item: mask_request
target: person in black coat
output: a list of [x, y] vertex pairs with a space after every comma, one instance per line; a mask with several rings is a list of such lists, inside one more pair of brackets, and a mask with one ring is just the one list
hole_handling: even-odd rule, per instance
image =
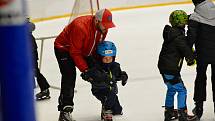
[[[121, 81], [123, 87], [127, 82], [128, 76], [126, 72], [121, 70], [120, 64], [116, 62], [115, 63], [116, 49], [115, 44], [109, 41], [104, 41], [100, 43], [99, 42], [97, 49], [97, 53], [99, 56], [98, 58], [90, 56], [86, 59], [89, 66], [89, 71], [81, 74], [82, 78], [87, 81], [88, 81], [92, 84], [92, 88], [91, 89], [92, 93], [97, 99], [101, 101], [102, 105], [102, 111], [101, 115], [103, 119], [107, 120], [111, 120], [112, 119], [112, 115], [122, 115], [122, 107], [120, 104], [117, 94], [118, 92], [117, 81]], [[87, 78], [89, 77], [95, 77], [93, 78]]]
[[[197, 114], [200, 119], [203, 113], [203, 102], [206, 101], [206, 82], [207, 78], [206, 73], [208, 65], [209, 64], [211, 64], [211, 78], [212, 84], [213, 98], [213, 102], [215, 102], [215, 6], [213, 2], [209, 0], [193, 0], [193, 4], [195, 5], [194, 13], [191, 14], [189, 18], [188, 27], [188, 31], [187, 33], [188, 41], [191, 48], [194, 44], [195, 46], [195, 51], [197, 58], [197, 67], [196, 69], [197, 73], [195, 81], [194, 94], [195, 107], [193, 111], [193, 112]], [[215, 111], [215, 103], [214, 105], [214, 113]]]
[[187, 112], [187, 105], [186, 103], [187, 91], [183, 82], [181, 78], [180, 72], [182, 67], [184, 57], [187, 62], [187, 65], [192, 65], [195, 63], [195, 59], [191, 48], [188, 46], [185, 34], [185, 26], [187, 23], [188, 19], [188, 15], [182, 10], [176, 10], [171, 13], [169, 20], [171, 24], [171, 26], [167, 25], [164, 27], [163, 34], [163, 38], [164, 40], [161, 51], [159, 56], [158, 65], [159, 70], [167, 87], [167, 91], [165, 103], [165, 111], [164, 113], [165, 117], [165, 121], [169, 121], [173, 118], [178, 118], [173, 116], [174, 108], [174, 96], [177, 91], [178, 95], [177, 97], [178, 103], [178, 105], [179, 121], [184, 121], [191, 120], [187, 118], [196, 118], [196, 116], [188, 117]]
[[35, 29], [35, 24], [29, 21], [29, 18], [27, 18], [27, 22], [29, 29], [29, 37], [32, 41], [32, 49], [33, 47], [32, 51], [33, 59], [34, 74], [36, 78], [36, 79], [41, 91], [37, 94], [36, 95], [36, 99], [39, 100], [49, 99], [50, 98], [50, 94], [49, 89], [50, 86], [48, 82], [45, 77], [41, 73], [38, 67], [38, 59], [39, 59], [38, 57], [37, 44], [35, 39], [32, 33]]

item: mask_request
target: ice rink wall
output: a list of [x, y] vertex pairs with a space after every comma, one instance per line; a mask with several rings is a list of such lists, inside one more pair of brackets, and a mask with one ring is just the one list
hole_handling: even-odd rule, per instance
[[[29, 12], [29, 15], [34, 22], [47, 20], [65, 17], [69, 16], [72, 10], [73, 6], [75, 0], [27, 0]], [[138, 8], [149, 7], [166, 5], [173, 4], [186, 4], [191, 2], [191, 0], [100, 0], [100, 8], [108, 8], [112, 10], [118, 10], [127, 9]], [[89, 0], [81, 0], [81, 2], [89, 2]]]

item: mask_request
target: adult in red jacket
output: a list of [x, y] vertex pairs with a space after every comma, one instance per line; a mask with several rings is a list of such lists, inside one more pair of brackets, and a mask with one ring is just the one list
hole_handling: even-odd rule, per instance
[[114, 23], [112, 21], [112, 16], [111, 12], [107, 9], [104, 9], [97, 11], [95, 15], [93, 16], [90, 15], [84, 16], [79, 17], [75, 19], [67, 26], [64, 29], [56, 39], [54, 45], [55, 51], [55, 55], [57, 59], [60, 70], [62, 76], [61, 81], [61, 92], [60, 92], [58, 109], [60, 112], [59, 121], [72, 121], [72, 117], [71, 114], [73, 110], [73, 105], [74, 105], [73, 101], [75, 84], [76, 78], [76, 67], [82, 72], [87, 72], [88, 70], [88, 66], [86, 60], [87, 57], [96, 54], [95, 50], [97, 45], [99, 42], [104, 40], [108, 31], [109, 28], [115, 27]]

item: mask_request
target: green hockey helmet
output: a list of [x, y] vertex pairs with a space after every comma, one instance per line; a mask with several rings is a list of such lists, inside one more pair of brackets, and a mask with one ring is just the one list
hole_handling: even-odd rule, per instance
[[169, 21], [172, 26], [179, 27], [183, 27], [187, 24], [188, 20], [188, 16], [186, 12], [182, 10], [176, 10], [174, 11], [170, 14]]

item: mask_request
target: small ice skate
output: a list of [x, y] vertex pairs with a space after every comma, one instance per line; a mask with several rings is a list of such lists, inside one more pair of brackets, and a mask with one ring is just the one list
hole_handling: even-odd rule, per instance
[[164, 113], [165, 117], [165, 120], [163, 121], [170, 121], [178, 119], [178, 110], [176, 109], [170, 108], [166, 108]]
[[112, 111], [110, 110], [104, 110], [104, 108], [102, 108], [101, 115], [101, 120], [104, 121], [113, 121], [112, 116], [113, 118]]
[[77, 121], [75, 120], [74, 120], [72, 116], [73, 106], [65, 106], [62, 112], [61, 110], [60, 113], [58, 121]]
[[42, 91], [37, 94], [36, 95], [36, 100], [40, 101], [41, 100], [50, 99], [51, 98], [50, 95], [49, 89], [45, 89], [47, 90]]

